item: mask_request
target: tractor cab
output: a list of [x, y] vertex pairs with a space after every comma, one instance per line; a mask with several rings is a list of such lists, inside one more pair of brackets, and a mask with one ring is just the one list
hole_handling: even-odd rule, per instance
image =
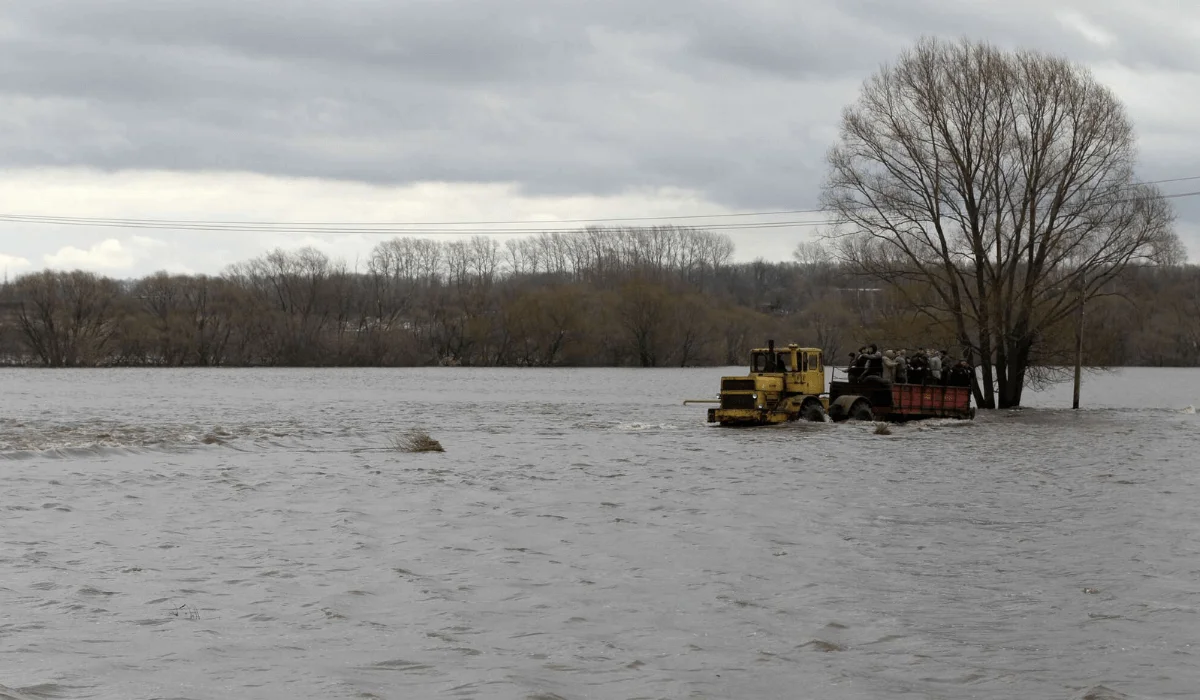
[[786, 377], [793, 383], [799, 382], [804, 383], [815, 377], [809, 373], [819, 373], [820, 383], [816, 393], [820, 393], [824, 386], [824, 370], [821, 350], [813, 348], [801, 348], [794, 343], [781, 350], [777, 350], [772, 344], [768, 347], [751, 350], [750, 374], [774, 374], [801, 375]]

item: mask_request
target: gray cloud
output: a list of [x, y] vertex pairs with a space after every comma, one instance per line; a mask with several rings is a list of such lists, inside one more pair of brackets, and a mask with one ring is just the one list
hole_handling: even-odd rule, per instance
[[1113, 60], [1167, 68], [1189, 64], [1190, 49], [1171, 49], [1148, 9], [1080, 3], [1081, 13], [1119, 38], [1109, 47], [1098, 45], [1054, 19], [1059, 3], [1010, 2], [999, 8], [934, 0], [782, 3], [763, 0], [605, 0], [416, 1], [206, 0], [40, 0], [6, 9], [0, 89], [0, 156], [10, 166], [83, 165], [106, 169], [240, 170], [277, 175], [314, 176], [393, 184], [427, 180], [470, 182], [515, 181], [532, 194], [610, 194], [637, 187], [694, 187], [715, 203], [745, 207], [793, 207], [813, 204], [836, 117], [863, 78], [921, 34], [967, 35], [1053, 50], [1083, 60]]
[[396, 77], [415, 74], [421, 80], [478, 82], [499, 79], [518, 72], [565, 71], [564, 61], [576, 54], [582, 28], [559, 22], [550, 23], [507, 11], [507, 5], [483, 1], [393, 3], [351, 0], [323, 4], [290, 0], [268, 0], [256, 3], [184, 0], [168, 4], [140, 1], [57, 0], [23, 8], [19, 13], [34, 31], [104, 52], [115, 52], [131, 47], [149, 52], [182, 49], [192, 51], [212, 49], [270, 62], [287, 61], [295, 70], [326, 65], [369, 71], [382, 68]]

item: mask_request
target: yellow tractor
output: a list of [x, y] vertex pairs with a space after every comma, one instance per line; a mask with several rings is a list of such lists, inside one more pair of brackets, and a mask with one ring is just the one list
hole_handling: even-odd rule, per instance
[[708, 408], [707, 421], [726, 426], [775, 424], [802, 419], [810, 421], [825, 421], [829, 405], [825, 387], [825, 373], [821, 349], [802, 348], [793, 343], [782, 349], [777, 349], [772, 339], [766, 348], [752, 349], [749, 375], [722, 377], [718, 408]]

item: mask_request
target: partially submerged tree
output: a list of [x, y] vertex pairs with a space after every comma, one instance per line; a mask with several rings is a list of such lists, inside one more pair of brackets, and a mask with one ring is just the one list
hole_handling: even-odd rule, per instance
[[1019, 406], [1026, 375], [1044, 334], [1073, 315], [1131, 263], [1179, 261], [1181, 246], [1171, 227], [1174, 213], [1156, 188], [1135, 180], [1135, 137], [1121, 102], [1086, 70], [1060, 58], [1028, 51], [1004, 52], [987, 44], [926, 39], [866, 81], [857, 101], [844, 110], [839, 141], [828, 155], [830, 171], [823, 195], [824, 204], [836, 213], [839, 225], [831, 232], [841, 258], [906, 295], [914, 306], [953, 335], [982, 369], [982, 384], [973, 389], [982, 408]]
[[12, 285], [11, 291], [20, 333], [26, 347], [46, 365], [52, 367], [72, 367], [93, 364], [105, 358], [116, 329], [114, 321], [122, 290], [116, 281], [88, 272], [80, 271], [62, 272], [46, 270], [21, 276]]

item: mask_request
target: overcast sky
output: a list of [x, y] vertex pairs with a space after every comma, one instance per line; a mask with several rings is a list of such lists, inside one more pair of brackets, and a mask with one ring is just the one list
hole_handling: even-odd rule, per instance
[[[0, 27], [0, 215], [217, 221], [368, 222], [527, 221], [552, 229], [556, 220], [791, 210], [813, 208], [840, 111], [872, 72], [924, 33], [985, 39], [1004, 46], [1046, 49], [1086, 64], [1124, 100], [1139, 131], [1143, 179], [1199, 176], [1200, 7], [1182, 1], [692, 0], [41, 0], [4, 3]], [[387, 236], [131, 229], [0, 222], [0, 263], [10, 276], [44, 267], [89, 269], [124, 278], [159, 270], [212, 273], [273, 248], [313, 245], [352, 264]], [[786, 259], [813, 226], [731, 231], [739, 259]], [[1200, 259], [1199, 197], [1176, 199], [1180, 231], [1193, 261]], [[820, 221], [819, 213], [710, 221]], [[1200, 180], [1163, 185], [1168, 192], [1200, 191]]]

